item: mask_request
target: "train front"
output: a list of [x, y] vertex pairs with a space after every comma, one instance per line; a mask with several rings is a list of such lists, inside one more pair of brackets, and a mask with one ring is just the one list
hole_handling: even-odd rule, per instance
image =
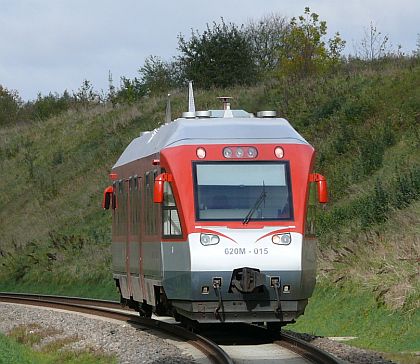
[[[285, 140], [281, 143], [262, 144], [258, 138], [252, 142], [186, 145], [167, 149], [161, 152], [161, 163], [166, 171], [163, 175], [166, 187], [163, 204], [163, 227], [168, 233], [162, 244], [163, 264], [163, 285], [167, 299], [171, 302], [177, 314], [199, 322], [290, 322], [302, 314], [314, 289], [316, 264], [315, 241], [311, 236], [304, 236], [311, 182], [316, 180], [311, 173], [315, 151], [308, 143], [297, 140]], [[179, 234], [171, 236], [171, 229]]]

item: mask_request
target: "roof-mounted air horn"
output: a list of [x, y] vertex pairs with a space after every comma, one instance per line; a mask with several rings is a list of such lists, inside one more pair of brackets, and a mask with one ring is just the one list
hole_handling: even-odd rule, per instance
[[223, 102], [223, 107], [224, 113], [223, 117], [226, 118], [233, 118], [233, 114], [230, 107], [230, 100], [234, 99], [233, 98], [228, 96], [222, 96], [217, 98]]

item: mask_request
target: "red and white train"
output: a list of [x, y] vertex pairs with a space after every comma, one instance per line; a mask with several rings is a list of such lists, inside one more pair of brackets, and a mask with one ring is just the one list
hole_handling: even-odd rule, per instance
[[284, 119], [275, 117], [275, 112], [260, 112], [256, 117], [242, 110], [231, 110], [226, 97], [223, 110], [184, 113], [182, 117], [166, 124], [151, 132], [144, 132], [130, 143], [111, 170], [113, 184], [104, 191], [104, 208], [112, 208], [112, 258], [113, 276], [121, 295], [122, 302], [148, 316], [153, 313], [173, 315], [176, 319], [202, 323], [221, 322], [264, 322], [280, 325], [290, 322], [302, 314], [315, 286], [316, 256], [315, 240], [312, 233], [314, 214], [312, 186], [316, 186], [319, 203], [327, 203], [327, 187], [325, 178], [313, 172], [315, 152], [313, 147]]

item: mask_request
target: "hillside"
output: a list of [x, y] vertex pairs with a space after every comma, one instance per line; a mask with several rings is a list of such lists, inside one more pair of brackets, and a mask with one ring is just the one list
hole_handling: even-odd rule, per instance
[[[306, 314], [296, 325], [296, 329], [309, 330], [318, 334], [359, 336], [355, 344], [393, 352], [420, 350], [413, 342], [420, 326], [419, 302], [420, 208], [420, 59], [387, 60], [366, 66], [351, 64], [334, 76], [319, 76], [298, 81], [286, 79], [250, 88], [241, 87], [224, 90], [196, 91], [196, 104], [199, 109], [220, 108], [216, 97], [225, 94], [234, 96], [233, 107], [255, 112], [259, 110], [274, 109], [289, 121], [318, 150], [317, 171], [328, 177], [332, 202], [318, 212], [319, 254], [319, 286]], [[44, 121], [28, 121], [0, 129], [0, 191], [0, 289], [26, 290], [116, 298], [109, 268], [110, 214], [101, 210], [102, 190], [108, 183], [109, 170], [125, 147], [140, 131], [154, 129], [164, 120], [166, 98], [148, 97], [133, 105], [104, 105], [73, 109]], [[187, 108], [186, 90], [176, 90], [172, 92], [172, 114], [177, 117]]]

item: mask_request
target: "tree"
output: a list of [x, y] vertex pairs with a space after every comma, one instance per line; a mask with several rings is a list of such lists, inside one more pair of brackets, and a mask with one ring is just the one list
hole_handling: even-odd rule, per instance
[[339, 33], [335, 33], [334, 37], [328, 40], [328, 47], [323, 39], [326, 35], [327, 31], [326, 21], [319, 21], [319, 15], [315, 13], [311, 13], [309, 7], [306, 7], [304, 14], [297, 19], [292, 17], [289, 26], [289, 31], [283, 36], [283, 44], [280, 50], [279, 75], [293, 75], [301, 78], [330, 69], [340, 61], [341, 53], [345, 45], [345, 41], [341, 39]]
[[256, 22], [250, 20], [244, 29], [246, 36], [252, 47], [254, 62], [256, 65], [259, 74], [266, 74], [276, 69], [279, 63], [279, 50], [283, 45], [283, 40], [289, 29], [289, 25], [285, 17], [281, 16], [278, 14], [272, 14], [264, 17]]
[[214, 22], [212, 29], [207, 23], [207, 29], [201, 34], [197, 31], [192, 31], [191, 37], [188, 41], [180, 34], [178, 38], [178, 48], [181, 54], [177, 59], [185, 80], [193, 80], [196, 86], [204, 88], [217, 87], [225, 87], [237, 84], [252, 84], [256, 79], [256, 68], [253, 58], [253, 50], [251, 45], [243, 30], [232, 23], [226, 24], [222, 17], [220, 25]]
[[39, 92], [35, 101], [26, 103], [25, 105], [25, 109], [30, 109], [30, 117], [33, 118], [44, 120], [54, 115], [57, 115], [69, 109], [71, 105], [71, 99], [66, 91], [61, 97], [58, 93], [51, 93], [51, 92], [47, 95], [43, 96]]
[[115, 102], [119, 102], [132, 104], [138, 100], [145, 95], [145, 91], [143, 85], [139, 79], [135, 78], [132, 80], [123, 76], [121, 78], [121, 82], [120, 89], [117, 93], [115, 98]]
[[0, 126], [14, 123], [17, 121], [19, 112], [22, 105], [22, 101], [17, 91], [9, 90], [1, 85], [0, 86]]
[[387, 55], [388, 49], [388, 43], [389, 39], [388, 35], [384, 35], [379, 31], [378, 31], [376, 26], [371, 22], [369, 28], [364, 28], [364, 36], [362, 40], [360, 45], [356, 51], [356, 56], [365, 60], [371, 61], [379, 59]]
[[417, 46], [416, 50], [413, 51], [413, 56], [416, 57], [420, 57], [420, 33], [418, 33], [417, 35], [416, 48]]
[[140, 76], [140, 81], [143, 86], [146, 93], [153, 94], [159, 94], [166, 93], [172, 88], [177, 85], [175, 67], [172, 63], [165, 62], [160, 58], [152, 55], [145, 59], [144, 66], [140, 68], [139, 72]]
[[84, 80], [79, 88], [76, 92], [73, 92], [73, 97], [76, 103], [76, 104], [80, 104], [85, 107], [86, 107], [90, 104], [96, 103], [100, 103], [101, 102], [101, 98], [99, 94], [98, 93], [94, 91], [92, 83], [88, 80]]

